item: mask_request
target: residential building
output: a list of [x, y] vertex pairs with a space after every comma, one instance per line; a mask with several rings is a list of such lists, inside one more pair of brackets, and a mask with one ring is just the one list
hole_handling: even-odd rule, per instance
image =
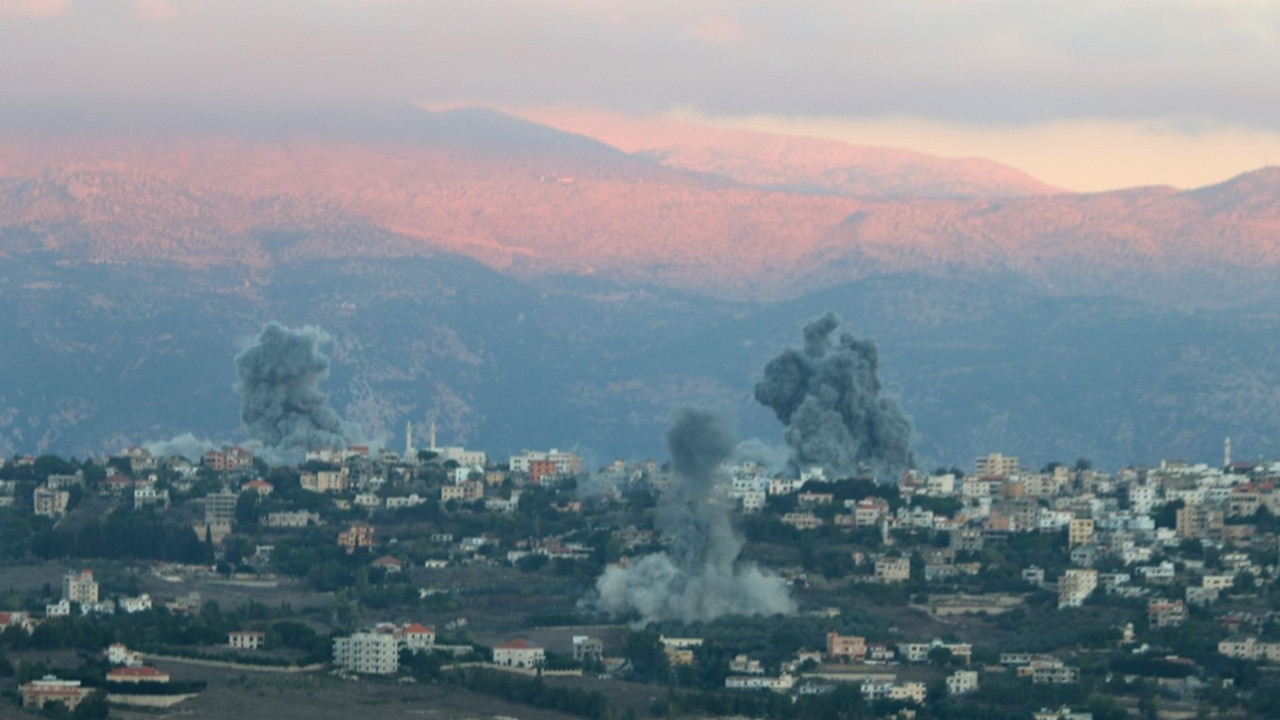
[[1015, 457], [1007, 457], [999, 453], [992, 453], [985, 457], [975, 460], [975, 475], [979, 477], [1006, 477], [1018, 474], [1019, 470], [1019, 459]]
[[1271, 662], [1280, 662], [1280, 642], [1260, 642], [1254, 637], [1221, 640], [1218, 645], [1218, 653], [1230, 658], [1252, 661], [1264, 660]]
[[1066, 570], [1059, 579], [1058, 586], [1058, 608], [1079, 607], [1090, 596], [1097, 587], [1098, 575], [1097, 570], [1072, 568]]
[[572, 640], [573, 654], [574, 660], [580, 662], [603, 662], [603, 657], [604, 646], [602, 639], [585, 636], [573, 636]]
[[300, 478], [300, 486], [306, 490], [319, 493], [343, 493], [347, 491], [349, 486], [349, 471], [345, 467], [339, 470], [329, 470], [313, 472], [302, 472]]
[[169, 683], [170, 675], [166, 672], [151, 666], [121, 666], [113, 667], [105, 676], [108, 683], [129, 683], [133, 684], [152, 683]]
[[823, 526], [823, 520], [810, 512], [788, 512], [783, 515], [781, 519], [783, 523], [794, 527], [800, 530], [811, 530]]
[[218, 472], [232, 472], [246, 470], [252, 467], [253, 454], [244, 448], [236, 447], [232, 447], [221, 450], [209, 450], [203, 457], [203, 466]]
[[204, 522], [208, 525], [230, 525], [234, 522], [236, 507], [239, 495], [230, 491], [222, 491], [210, 494], [203, 498]]
[[114, 643], [107, 648], [106, 654], [108, 662], [112, 665], [122, 665], [132, 667], [140, 667], [143, 663], [143, 654], [139, 652], [130, 650], [124, 644], [118, 643]]
[[794, 687], [795, 678], [786, 672], [777, 677], [769, 677], [761, 675], [746, 675], [730, 676], [725, 679], [725, 689], [744, 690], [758, 690], [763, 689], [775, 692], [786, 692]]
[[973, 670], [959, 670], [946, 679], [947, 691], [949, 695], [957, 695], [970, 693], [976, 691], [978, 687], [978, 672]]
[[66, 514], [69, 505], [70, 495], [69, 491], [52, 489], [46, 486], [38, 486], [33, 493], [33, 510], [36, 515], [56, 519]]
[[268, 513], [263, 523], [268, 527], [277, 528], [301, 528], [311, 524], [319, 524], [320, 518], [318, 512], [298, 511], [280, 511]]
[[33, 630], [35, 625], [28, 612], [16, 611], [13, 612], [0, 612], [0, 632], [2, 632], [10, 627], [15, 627], [20, 628], [29, 633]]
[[1092, 543], [1095, 529], [1094, 520], [1090, 518], [1073, 518], [1068, 524], [1068, 543], [1070, 548], [1074, 548]]
[[65, 573], [62, 582], [62, 599], [75, 603], [86, 604], [96, 604], [98, 600], [98, 585], [94, 580], [92, 570], [83, 570], [78, 572], [72, 571]]
[[62, 680], [53, 675], [45, 675], [42, 679], [29, 681], [21, 686], [23, 708], [40, 710], [50, 703], [62, 703], [68, 711], [74, 711], [83, 700], [93, 691], [89, 688], [83, 688], [79, 680]]
[[904, 582], [910, 578], [910, 559], [903, 557], [881, 557], [875, 561], [874, 570], [874, 577], [877, 582], [884, 583]]
[[357, 548], [373, 548], [375, 527], [371, 525], [360, 523], [354, 523], [346, 530], [340, 533], [337, 540], [337, 544], [345, 549], [348, 554], [353, 554]]
[[464, 502], [473, 502], [483, 499], [485, 484], [481, 481], [473, 481], [469, 480], [456, 485], [445, 485], [441, 487], [441, 502], [446, 502], [453, 500]]
[[927, 693], [926, 685], [922, 682], [908, 682], [902, 683], [890, 682], [886, 683], [868, 682], [861, 685], [861, 691], [864, 698], [869, 701], [884, 699], [920, 704], [924, 703]]
[[660, 641], [671, 666], [690, 665], [694, 662], [694, 648], [702, 646], [703, 642], [702, 638], [679, 638], [660, 636]]
[[141, 481], [134, 485], [133, 494], [133, 505], [135, 510], [150, 507], [168, 507], [170, 500], [169, 491], [158, 489], [155, 482]]
[[120, 611], [129, 614], [151, 610], [153, 605], [151, 595], [144, 593], [136, 597], [122, 597], [117, 600], [117, 606]]
[[430, 651], [434, 648], [436, 635], [433, 629], [418, 623], [409, 623], [395, 630], [394, 634], [400, 647], [414, 652], [425, 651]]
[[[547, 461], [551, 462], [552, 475], [575, 475], [581, 472], [581, 459], [575, 454], [554, 449], [547, 451], [538, 451], [524, 450], [518, 455], [511, 456], [509, 466], [511, 471], [515, 473], [525, 473], [532, 476], [532, 463], [539, 461]], [[484, 464], [483, 461], [476, 463], [463, 463], [459, 464]]]
[[265, 640], [265, 633], [262, 631], [232, 631], [228, 633], [228, 646], [234, 649], [245, 650], [257, 650], [263, 647]]
[[350, 636], [335, 638], [333, 649], [334, 664], [351, 672], [363, 674], [392, 675], [398, 671], [399, 650], [397, 638], [392, 633], [358, 632]]
[[257, 493], [261, 497], [269, 496], [274, 490], [274, 486], [270, 483], [260, 478], [242, 484], [240, 490], [244, 492], [252, 491]]
[[493, 662], [497, 665], [511, 667], [534, 668], [545, 662], [545, 648], [532, 644], [523, 638], [516, 638], [499, 645], [493, 649]]
[[827, 633], [826, 640], [826, 658], [830, 661], [845, 661], [858, 662], [865, 661], [867, 654], [867, 647], [866, 638], [861, 636], [843, 636], [834, 631]]
[[1189, 504], [1176, 511], [1176, 522], [1175, 529], [1178, 537], [1192, 539], [1209, 537], [1216, 532], [1221, 532], [1223, 525], [1223, 514], [1221, 510], [1197, 504], [1193, 505]]
[[1165, 600], [1153, 600], [1148, 605], [1148, 614], [1150, 626], [1156, 628], [1175, 627], [1179, 626], [1186, 620], [1188, 615], [1186, 607], [1182, 600], [1169, 601]]

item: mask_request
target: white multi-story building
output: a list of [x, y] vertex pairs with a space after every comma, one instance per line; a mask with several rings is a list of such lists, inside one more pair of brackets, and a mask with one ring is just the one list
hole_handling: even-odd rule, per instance
[[397, 639], [392, 633], [358, 632], [350, 636], [334, 638], [333, 657], [335, 665], [356, 673], [384, 675], [394, 674], [398, 671], [399, 649]]
[[254, 650], [261, 649], [265, 642], [265, 633], [262, 631], [232, 631], [228, 633], [228, 646], [233, 649], [250, 650]]
[[949, 695], [957, 695], [970, 693], [976, 691], [978, 687], [978, 672], [971, 670], [959, 670], [946, 679], [947, 690]]
[[[572, 475], [581, 472], [581, 459], [573, 453], [565, 452], [554, 448], [548, 451], [523, 450], [519, 455], [514, 455], [510, 457], [509, 467], [512, 472], [527, 473], [531, 470], [531, 462], [540, 461], [549, 461], [554, 463], [556, 475]], [[459, 460], [460, 465], [484, 464], [483, 459], [478, 463], [473, 462], [465, 463]]]

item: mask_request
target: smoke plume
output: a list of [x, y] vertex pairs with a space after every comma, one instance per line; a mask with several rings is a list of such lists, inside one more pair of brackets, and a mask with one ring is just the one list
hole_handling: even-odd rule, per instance
[[766, 365], [763, 380], [754, 388], [757, 401], [772, 409], [786, 428], [783, 438], [792, 451], [792, 463], [799, 468], [821, 465], [830, 475], [845, 476], [865, 471], [888, 474], [910, 467], [914, 463], [909, 447], [912, 430], [911, 423], [895, 399], [881, 395], [882, 388], [878, 370], [878, 352], [874, 341], [857, 339], [848, 333], [832, 338], [841, 320], [830, 311], [803, 327], [804, 350], [788, 348]]
[[217, 448], [218, 446], [210, 440], [199, 438], [189, 431], [168, 440], [148, 442], [143, 444], [144, 449], [153, 456], [159, 458], [182, 457], [192, 462], [198, 462], [206, 452]]
[[329, 359], [318, 347], [330, 338], [323, 330], [310, 326], [294, 329], [272, 322], [264, 327], [253, 345], [234, 358], [238, 379], [234, 389], [241, 397], [241, 419], [251, 437], [262, 443], [265, 457], [299, 458], [305, 451], [322, 448], [342, 449], [362, 438], [359, 428], [342, 420], [318, 386], [329, 375]]
[[679, 412], [666, 436], [673, 465], [673, 479], [660, 498], [655, 517], [655, 528], [670, 539], [669, 551], [646, 556], [626, 567], [609, 567], [596, 583], [598, 608], [617, 615], [637, 614], [644, 624], [660, 620], [707, 621], [726, 615], [768, 615], [794, 612], [795, 608], [784, 580], [755, 566], [737, 562], [743, 543], [732, 527], [725, 502], [716, 494], [719, 468], [735, 449], [735, 438], [724, 418], [707, 411], [689, 409]]

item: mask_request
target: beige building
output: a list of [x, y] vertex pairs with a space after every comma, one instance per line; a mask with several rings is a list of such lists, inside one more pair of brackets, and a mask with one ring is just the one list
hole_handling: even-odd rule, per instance
[[1098, 574], [1095, 569], [1081, 569], [1073, 568], [1065, 571], [1058, 581], [1058, 608], [1079, 607], [1093, 593], [1097, 586]]
[[1015, 457], [1007, 457], [999, 453], [992, 453], [985, 457], [975, 460], [975, 474], [979, 477], [1006, 477], [1018, 474], [1019, 470], [1019, 459]]
[[1080, 546], [1087, 545], [1093, 542], [1095, 527], [1094, 520], [1087, 518], [1073, 518], [1068, 524], [1068, 533], [1069, 547], [1074, 548]]
[[493, 648], [493, 662], [497, 665], [512, 667], [534, 668], [545, 662], [545, 648], [531, 644], [523, 638], [516, 638]]
[[83, 570], [78, 572], [72, 571], [64, 574], [62, 585], [62, 598], [68, 601], [83, 604], [96, 604], [98, 600], [98, 585], [94, 580], [92, 570]]
[[1221, 532], [1223, 525], [1223, 515], [1221, 511], [1200, 505], [1188, 505], [1176, 511], [1176, 534], [1181, 538], [1203, 538], [1208, 537], [1215, 532]]
[[74, 711], [81, 701], [91, 693], [91, 689], [82, 687], [80, 680], [62, 680], [52, 675], [45, 675], [41, 680], [32, 680], [21, 686], [23, 707], [29, 709], [43, 709], [47, 703], [61, 703], [70, 711]]
[[881, 557], [875, 561], [874, 577], [877, 582], [885, 583], [906, 582], [910, 577], [910, 559], [901, 557]]
[[834, 631], [827, 633], [826, 640], [826, 656], [828, 660], [834, 661], [843, 660], [857, 662], [865, 660], [867, 653], [867, 647], [866, 638], [861, 636], [843, 636]]
[[69, 491], [52, 489], [46, 486], [36, 487], [33, 494], [33, 510], [36, 515], [56, 519], [66, 514], [68, 508], [70, 496]]

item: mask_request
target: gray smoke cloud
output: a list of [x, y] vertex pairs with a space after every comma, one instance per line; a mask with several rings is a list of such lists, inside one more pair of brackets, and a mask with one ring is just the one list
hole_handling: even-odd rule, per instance
[[785, 427], [784, 440], [791, 449], [794, 467], [820, 466], [836, 477], [868, 471], [878, 474], [891, 474], [913, 466], [913, 457], [909, 448], [912, 431], [911, 423], [895, 399], [883, 396], [878, 366], [878, 352], [874, 341], [859, 340], [847, 332], [834, 339], [840, 320], [834, 313], [828, 312], [803, 327], [804, 346], [802, 350], [788, 348], [766, 365], [763, 380], [755, 386], [755, 399], [773, 410]]
[[322, 330], [312, 326], [289, 328], [272, 321], [263, 327], [254, 344], [234, 358], [237, 377], [235, 390], [241, 397], [241, 418], [250, 436], [262, 444], [261, 454], [269, 460], [290, 461], [298, 459], [308, 450], [323, 448], [340, 449], [361, 441], [362, 434], [357, 426], [345, 422], [331, 406], [318, 385], [329, 375], [330, 359], [319, 349], [330, 337]]
[[743, 542], [732, 526], [724, 498], [717, 495], [720, 465], [734, 452], [736, 440], [726, 420], [715, 413], [688, 408], [678, 413], [666, 437], [673, 465], [673, 481], [660, 498], [655, 517], [655, 528], [671, 540], [667, 551], [646, 556], [626, 567], [609, 567], [596, 583], [596, 607], [616, 615], [637, 614], [643, 624], [661, 620], [708, 621], [727, 615], [769, 615], [796, 611], [786, 583], [779, 577], [751, 564], [737, 562]]
[[196, 437], [193, 433], [187, 432], [167, 440], [143, 443], [143, 448], [153, 456], [159, 458], [182, 457], [192, 462], [199, 462], [205, 453], [218, 447], [213, 441]]

